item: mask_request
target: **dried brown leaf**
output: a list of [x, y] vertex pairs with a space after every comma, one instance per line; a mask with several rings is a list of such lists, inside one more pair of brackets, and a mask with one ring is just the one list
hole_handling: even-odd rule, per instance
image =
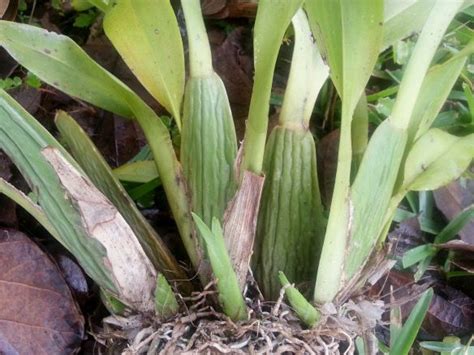
[[463, 293], [447, 285], [436, 288], [436, 293], [433, 298], [423, 325], [423, 329], [431, 335], [440, 338], [449, 335], [454, 335], [461, 336], [471, 334], [474, 330], [474, 300]]
[[77, 350], [84, 336], [84, 321], [61, 274], [58, 269], [51, 261], [27, 236], [18, 231], [2, 229], [0, 235], [0, 354], [70, 354]]
[[156, 272], [143, 250], [132, 230], [123, 217], [107, 198], [94, 186], [90, 180], [75, 169], [61, 154], [56, 148], [48, 147], [42, 150], [43, 155], [54, 169], [67, 195], [81, 216], [83, 226], [91, 238], [96, 239], [105, 249], [107, 257], [106, 264], [108, 264], [118, 292], [120, 300], [132, 307], [142, 311], [154, 311], [153, 295], [156, 284]]
[[251, 31], [244, 27], [236, 27], [225, 39], [221, 44], [213, 48], [213, 66], [223, 81], [228, 94], [236, 126], [237, 137], [243, 138], [245, 127], [245, 121], [247, 117], [250, 103], [253, 80], [253, 61], [250, 48], [252, 41]]
[[224, 215], [224, 234], [227, 248], [241, 289], [244, 287], [248, 271], [254, 243], [256, 226], [261, 194], [263, 189], [264, 177], [254, 174], [249, 171], [244, 171], [241, 185], [234, 198], [230, 201], [228, 206]]

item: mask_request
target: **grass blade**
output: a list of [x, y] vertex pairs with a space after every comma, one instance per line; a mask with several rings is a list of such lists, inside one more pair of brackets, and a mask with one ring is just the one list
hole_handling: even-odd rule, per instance
[[474, 52], [474, 41], [473, 41], [461, 51], [444, 63], [430, 68], [423, 82], [417, 102], [413, 111], [409, 129], [409, 144], [411, 145], [414, 139], [419, 137], [428, 131], [446, 101], [464, 66], [468, 56]]
[[434, 256], [437, 252], [437, 248], [430, 244], [425, 244], [411, 249], [404, 254], [402, 260], [403, 268], [407, 268], [416, 264], [427, 258]]
[[437, 244], [447, 243], [449, 241], [455, 238], [455, 237], [464, 227], [468, 223], [474, 218], [474, 205], [471, 205], [458, 214], [455, 218], [451, 220], [447, 226], [435, 237], [434, 243]]
[[429, 289], [423, 294], [411, 312], [409, 317], [403, 326], [397, 337], [394, 342], [393, 346], [390, 349], [390, 354], [403, 355], [408, 354], [413, 344], [423, 321], [432, 299], [433, 295], [433, 290]]

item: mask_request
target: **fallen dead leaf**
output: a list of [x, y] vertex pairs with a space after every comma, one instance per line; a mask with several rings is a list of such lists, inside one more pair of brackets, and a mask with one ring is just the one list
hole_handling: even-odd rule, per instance
[[74, 295], [75, 298], [81, 306], [87, 299], [89, 295], [89, 287], [84, 273], [78, 264], [71, 258], [66, 255], [62, 254], [56, 254], [54, 258], [66, 282]]
[[0, 354], [71, 354], [77, 350], [84, 336], [84, 321], [70, 291], [56, 266], [29, 238], [22, 233], [14, 230], [2, 229], [0, 235]]
[[[422, 326], [422, 330], [428, 335], [434, 338], [441, 339], [445, 336], [450, 335], [462, 336], [474, 332], [474, 300], [462, 292], [446, 284], [445, 280], [426, 277], [423, 284], [418, 284], [414, 283], [411, 273], [404, 273], [392, 270], [389, 275], [370, 290], [372, 297], [381, 298], [387, 303], [390, 303], [390, 292], [392, 292], [392, 302], [401, 307], [403, 320], [406, 320], [422, 293], [428, 287], [433, 287], [435, 291], [433, 298]], [[388, 311], [384, 314], [384, 319], [388, 320]]]

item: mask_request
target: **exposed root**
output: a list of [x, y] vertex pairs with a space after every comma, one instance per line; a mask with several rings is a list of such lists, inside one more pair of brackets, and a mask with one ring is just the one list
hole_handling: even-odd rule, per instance
[[183, 298], [184, 303], [190, 305], [187, 311], [164, 323], [159, 323], [137, 316], [124, 318], [115, 316], [104, 319], [105, 328], [100, 337], [108, 348], [121, 348], [118, 352], [126, 355], [139, 354], [281, 354], [285, 353], [302, 354], [353, 354], [355, 350], [354, 340], [356, 336], [363, 336], [372, 332], [382, 313], [383, 305], [378, 302], [372, 303], [366, 300], [356, 302], [350, 301], [338, 308], [331, 305], [322, 308], [322, 321], [314, 329], [305, 329], [288, 306], [283, 301], [283, 293], [276, 303], [262, 302], [261, 296], [246, 300], [249, 307], [249, 320], [237, 324], [211, 307], [209, 298], [215, 296], [208, 286], [203, 292], [194, 294], [188, 298]]

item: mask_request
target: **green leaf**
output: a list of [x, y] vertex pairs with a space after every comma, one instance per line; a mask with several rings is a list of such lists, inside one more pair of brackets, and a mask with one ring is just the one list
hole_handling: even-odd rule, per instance
[[111, 169], [85, 132], [82, 129], [73, 119], [63, 111], [59, 111], [56, 117], [56, 125], [67, 144], [73, 155], [92, 181], [101, 191], [114, 205], [122, 215], [130, 226], [140, 242], [146, 253], [156, 268], [168, 277], [172, 279], [185, 279], [186, 277], [181, 268], [169, 250], [158, 235], [137, 208], [120, 183], [114, 176]]
[[443, 339], [443, 342], [428, 341], [420, 342], [420, 346], [425, 349], [439, 352], [443, 355], [470, 355], [474, 354], [474, 347], [470, 347], [469, 344], [467, 346], [463, 346], [460, 339], [454, 336], [448, 336]]
[[471, 116], [471, 122], [474, 122], [474, 96], [470, 86], [466, 83], [463, 83], [463, 90], [467, 100], [469, 109]]
[[444, 63], [430, 68], [423, 82], [420, 93], [415, 105], [409, 127], [409, 145], [416, 138], [425, 133], [431, 126], [443, 106], [459, 76], [466, 62], [466, 57], [474, 52], [474, 40], [460, 52]]
[[90, 3], [102, 11], [106, 12], [111, 6], [113, 3], [113, 1], [111, 0], [86, 0]]
[[124, 304], [110, 293], [103, 289], [100, 289], [100, 297], [103, 304], [110, 313], [116, 315], [123, 315], [127, 309], [126, 305]]
[[179, 310], [179, 306], [176, 299], [175, 295], [171, 287], [163, 274], [159, 273], [157, 279], [157, 283], [155, 293], [155, 304], [156, 312], [161, 319], [165, 319], [170, 317], [176, 314]]
[[412, 310], [409, 317], [405, 323], [402, 328], [390, 349], [390, 354], [397, 355], [403, 355], [408, 354], [411, 348], [423, 321], [432, 299], [433, 295], [433, 289], [428, 289], [421, 297], [420, 299]]
[[71, 3], [72, 7], [77, 11], [84, 11], [89, 9], [94, 6], [92, 3], [87, 0], [72, 0]]
[[140, 161], [131, 162], [124, 164], [119, 167], [114, 169], [113, 173], [116, 178], [122, 181], [142, 183], [147, 183], [159, 177], [156, 166], [155, 162], [151, 160], [144, 160]]
[[395, 168], [399, 165], [403, 155], [407, 135], [405, 131], [393, 126], [389, 120], [385, 120], [376, 130], [370, 140], [351, 190], [351, 195], [352, 222], [347, 250], [345, 257], [344, 276], [347, 281], [356, 273], [371, 253], [380, 234], [385, 224], [385, 217], [390, 201], [397, 176]]
[[329, 65], [331, 78], [342, 100], [341, 129], [338, 156], [338, 163], [330, 214], [316, 280], [315, 293], [315, 302], [324, 303], [332, 301], [341, 285], [342, 271], [340, 265], [344, 263], [346, 244], [349, 238], [351, 219], [349, 201], [349, 191], [351, 179], [352, 157], [352, 144], [351, 123], [355, 108], [359, 101], [376, 63], [382, 42], [383, 0], [361, 0], [357, 1], [347, 0], [334, 1], [314, 0], [305, 3], [312, 30], [323, 56]]
[[414, 109], [421, 92], [424, 79], [428, 71], [430, 65], [449, 25], [461, 7], [463, 2], [462, 0], [451, 0], [448, 2], [441, 0], [437, 0], [430, 12], [422, 31], [419, 36], [403, 76], [391, 117], [393, 124], [402, 129], [409, 129]]
[[115, 294], [117, 290], [107, 265], [105, 250], [95, 239], [89, 237], [82, 225], [81, 217], [67, 197], [54, 170], [41, 153], [42, 149], [49, 147], [54, 147], [62, 152], [63, 156], [73, 163], [73, 159], [44, 128], [4, 91], [0, 91], [0, 147], [9, 156], [28, 182], [32, 191], [38, 196], [38, 202], [46, 216], [57, 232], [54, 236], [59, 237], [58, 241], [66, 247], [77, 259], [88, 275], [98, 284]]
[[248, 119], [245, 134], [243, 153], [243, 169], [259, 174], [261, 173], [266, 139], [267, 135], [269, 107], [273, 79], [273, 75], [277, 58], [282, 40], [294, 14], [301, 6], [304, 0], [259, 0], [257, 15], [254, 28], [254, 81]]
[[219, 294], [219, 300], [224, 311], [232, 320], [243, 320], [247, 318], [246, 305], [240, 290], [236, 275], [233, 269], [225, 244], [223, 233], [218, 220], [213, 217], [212, 224], [212, 230], [207, 226], [199, 216], [193, 213], [193, 217], [199, 232], [204, 240], [206, 245], [208, 255], [214, 274], [217, 279], [217, 286]]
[[18, 23], [0, 21], [0, 43], [17, 61], [43, 80], [60, 90], [124, 117], [132, 118], [133, 114], [125, 98], [128, 94], [129, 89], [95, 62], [75, 43], [67, 37], [35, 27]]
[[106, 34], [132, 71], [148, 91], [175, 117], [178, 127], [181, 127], [180, 116], [180, 110], [184, 89], [184, 82], [185, 76], [183, 47], [178, 24], [173, 9], [169, 0], [152, 1], [146, 0], [118, 0], [111, 10], [106, 13], [104, 20], [104, 29]]
[[172, 211], [188, 254], [194, 266], [199, 265], [199, 256], [197, 243], [194, 237], [190, 206], [180, 164], [177, 160], [173, 145], [167, 128], [151, 108], [144, 103], [141, 99], [120, 81], [97, 64], [78, 46], [71, 39], [31, 26], [0, 21], [0, 44], [6, 47], [19, 63], [24, 65], [44, 81], [51, 85], [59, 88], [66, 93], [126, 117], [135, 117], [142, 128], [151, 150]]
[[451, 220], [447, 226], [435, 237], [434, 243], [437, 244], [447, 243], [449, 241], [455, 238], [456, 236], [464, 227], [468, 223], [474, 218], [474, 205], [471, 205], [458, 214], [455, 218]]
[[357, 1], [347, 0], [336, 1], [314, 0], [305, 3], [312, 29], [323, 54], [326, 58], [331, 69], [331, 77], [341, 97], [348, 102], [348, 107], [354, 108], [357, 103], [377, 61], [383, 36], [382, 26], [383, 18], [383, 0], [361, 0]]
[[0, 194], [3, 194], [12, 200], [28, 212], [38, 222], [55, 238], [58, 240], [61, 239], [57, 231], [48, 219], [46, 215], [39, 205], [35, 203], [25, 194], [6, 181], [0, 177]]
[[324, 62], [314, 41], [305, 12], [301, 9], [296, 12], [292, 21], [295, 37], [295, 43], [291, 62], [291, 66], [279, 119], [280, 125], [299, 126], [308, 127], [309, 123], [316, 100], [321, 89], [329, 76], [329, 68]]
[[408, 251], [403, 255], [402, 262], [404, 268], [407, 268], [415, 264], [420, 262], [425, 259], [431, 257], [436, 254], [437, 248], [430, 244], [424, 244], [426, 245], [421, 245], [412, 249]]
[[402, 317], [401, 308], [399, 305], [395, 305], [391, 307], [390, 314], [390, 346], [393, 346], [400, 333], [402, 329]]
[[451, 181], [459, 177], [468, 167], [474, 156], [474, 133], [462, 138], [451, 135], [435, 128], [428, 131], [415, 142], [413, 147], [409, 152], [405, 164], [403, 185], [406, 190], [413, 190], [417, 191], [428, 190], [434, 190], [449, 183]]
[[390, 0], [385, 0], [384, 19], [383, 50], [396, 42], [421, 30], [435, 2], [431, 0], [412, 0], [408, 1]]
[[280, 282], [285, 289], [285, 293], [289, 301], [291, 306], [295, 311], [298, 316], [304, 323], [310, 327], [312, 327], [318, 322], [320, 318], [320, 314], [293, 285], [290, 284], [284, 273], [280, 271], [279, 276]]
[[86, 28], [91, 26], [94, 22], [98, 16], [97, 12], [93, 10], [89, 10], [91, 11], [80, 13], [75, 19], [73, 25], [73, 27], [82, 28]]

